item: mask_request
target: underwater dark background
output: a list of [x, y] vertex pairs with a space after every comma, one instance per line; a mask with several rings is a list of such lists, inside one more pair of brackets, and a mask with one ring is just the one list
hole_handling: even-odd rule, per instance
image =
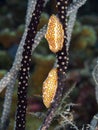
[[[77, 19], [74, 27], [73, 32], [72, 38], [70, 46], [70, 59], [69, 63], [68, 72], [69, 77], [66, 83], [70, 88], [74, 82], [78, 82], [75, 88], [68, 99], [67, 102], [72, 102], [80, 105], [79, 107], [73, 108], [73, 110], [75, 114], [75, 120], [79, 128], [80, 127], [81, 129], [82, 124], [90, 123], [91, 120], [94, 115], [94, 114], [98, 112], [98, 107], [95, 96], [95, 84], [93, 80], [92, 73], [92, 71], [94, 67], [96, 59], [98, 56], [98, 0], [87, 0], [86, 4], [82, 7], [79, 9]], [[24, 30], [25, 17], [27, 4], [27, 0], [0, 0], [0, 79], [4, 76], [11, 67], [13, 63], [18, 46]], [[46, 40], [43, 38], [40, 44], [34, 52], [32, 56], [32, 60], [31, 64], [29, 84], [28, 94], [28, 98], [27, 121], [27, 129], [30, 130], [36, 130], [42, 122], [42, 120], [36, 118], [31, 115], [32, 112], [40, 111], [46, 111], [46, 109], [42, 101], [41, 94], [42, 96], [42, 84], [53, 65], [55, 61], [55, 55], [53, 55], [50, 51]], [[55, 0], [50, 0], [47, 4], [47, 5], [41, 17], [40, 23], [38, 27], [38, 30], [48, 23], [49, 16], [57, 11], [54, 7], [55, 7]], [[12, 130], [14, 125], [16, 105], [17, 103], [17, 87], [18, 81], [16, 81], [15, 90], [13, 96], [13, 101], [11, 109], [9, 130]], [[3, 109], [3, 103], [6, 89], [4, 89], [0, 95], [0, 117]], [[50, 130], [54, 130], [55, 122], [50, 129]]]

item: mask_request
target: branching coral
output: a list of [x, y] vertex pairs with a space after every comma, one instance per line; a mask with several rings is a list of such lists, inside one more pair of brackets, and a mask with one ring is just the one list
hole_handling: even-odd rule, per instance
[[[0, 84], [0, 92], [8, 85], [11, 80], [13, 80], [14, 76], [19, 71], [21, 59], [22, 58], [22, 54], [24, 42], [27, 34], [27, 27], [29, 24], [31, 18], [31, 14], [34, 10], [36, 3], [36, 1], [29, 0], [28, 3], [28, 8], [27, 12], [26, 21], [24, 33], [20, 42], [19, 48], [18, 48], [16, 56], [12, 67], [10, 71], [5, 75], [3, 79], [1, 79]], [[33, 47], [32, 48], [33, 51], [34, 49], [38, 44], [40, 40], [44, 35], [46, 30], [46, 27], [42, 27], [44, 28], [40, 30], [37, 34], [35, 38], [35, 42], [34, 40], [35, 43]], [[72, 16], [73, 14], [76, 15], [73, 11], [72, 9], [73, 5], [69, 7], [68, 10], [68, 15], [69, 17], [72, 11]], [[73, 26], [75, 24], [72, 24], [72, 20], [73, 22], [75, 18], [71, 19], [72, 17], [68, 18], [70, 19], [69, 21], [71, 21], [67, 24], [69, 24], [69, 28], [68, 30], [72, 28], [71, 25]], [[77, 7], [77, 10], [84, 2], [82, 1]], [[73, 31], [67, 31], [70, 32], [68, 36], [70, 36], [70, 33]], [[45, 2], [46, 4], [48, 0], [46, 0]]]
[[[63, 26], [64, 32], [64, 42], [62, 50], [60, 50], [60, 51], [56, 53], [57, 59], [58, 76], [58, 87], [55, 95], [54, 100], [51, 105], [50, 109], [49, 109], [46, 117], [43, 123], [43, 124], [40, 129], [43, 130], [49, 129], [48, 128], [54, 116], [58, 106], [59, 106], [60, 101], [62, 97], [63, 91], [66, 90], [65, 82], [66, 80], [66, 71], [68, 63], [68, 52], [69, 44], [71, 36], [72, 31], [74, 24], [76, 16], [77, 10], [83, 3], [81, 3], [84, 2], [84, 3], [87, 1], [82, 1], [80, 2], [78, 1], [74, 1], [76, 2], [75, 5], [78, 2], [80, 3], [77, 4], [78, 7], [76, 8], [75, 9], [71, 14], [70, 12], [69, 19], [68, 21], [68, 16], [67, 12], [68, 8], [68, 1], [61, 1], [57, 0], [58, 11], [58, 15], [61, 22]], [[70, 9], [74, 9], [72, 8], [74, 8], [74, 4], [70, 4], [70, 7], [69, 5]], [[74, 16], [72, 20], [72, 15], [74, 12]], [[71, 6], [70, 8], [71, 5], [73, 7], [71, 8]]]
[[25, 120], [26, 116], [27, 100], [27, 92], [29, 71], [30, 67], [31, 56], [32, 46], [34, 43], [34, 39], [37, 32], [37, 28], [39, 21], [40, 16], [43, 8], [44, 0], [40, 0], [40, 1], [38, 0], [36, 4], [34, 12], [33, 11], [30, 23], [28, 27], [27, 34], [23, 48], [24, 49], [22, 55], [21, 67], [19, 73], [19, 80], [18, 95], [17, 113], [16, 114], [16, 125], [15, 129], [17, 130], [21, 129], [24, 130], [25, 128]]
[[[20, 42], [19, 48], [18, 48], [17, 52], [12, 68], [10, 70], [2, 80], [1, 78], [0, 85], [0, 92], [6, 87], [7, 87], [6, 94], [5, 98], [3, 111], [1, 119], [1, 123], [0, 128], [3, 130], [3, 129], [5, 130], [7, 127], [8, 126], [6, 122], [7, 122], [9, 116], [11, 104], [13, 92], [15, 81], [17, 77], [19, 71], [22, 58], [23, 46], [24, 45], [27, 33], [27, 29], [30, 22], [31, 16], [33, 11], [34, 11], [36, 3], [36, 0], [35, 1], [29, 0], [28, 2], [28, 6], [26, 19], [25, 30], [22, 38]], [[44, 26], [39, 32], [38, 31], [34, 41], [34, 46], [32, 46], [32, 53], [34, 50], [40, 42], [46, 31], [46, 26]], [[44, 2], [47, 3], [47, 1]]]
[[[40, 15], [42, 11], [43, 6], [48, 0], [45, 1], [43, 0], [38, 1], [34, 0], [29, 0], [28, 4], [28, 8], [27, 12], [25, 30], [23, 36], [18, 49], [14, 63], [11, 69], [1, 81], [0, 84], [0, 92], [6, 87], [7, 87], [6, 96], [4, 105], [4, 109], [1, 121], [2, 126], [4, 126], [8, 118], [10, 110], [11, 101], [13, 90], [14, 85], [18, 74], [19, 74], [19, 78], [18, 97], [18, 101], [16, 119], [15, 129], [18, 130], [24, 130], [25, 128], [25, 123], [26, 111], [27, 103], [26, 99], [27, 97], [28, 77], [30, 67], [31, 53], [37, 46], [44, 35], [46, 31], [46, 26], [44, 26], [38, 33], [37, 30], [37, 26], [39, 22]], [[69, 58], [68, 57], [69, 45], [73, 28], [76, 17], [77, 12], [80, 7], [87, 1], [85, 0], [73, 0], [73, 3], [69, 3], [69, 1], [67, 0], [57, 0], [58, 14], [58, 18], [62, 26], [64, 33], [64, 35], [60, 36], [63, 40], [63, 44], [61, 48], [55, 51], [57, 59], [57, 65], [54, 66], [57, 68], [57, 72], [58, 80], [57, 89], [53, 100], [47, 114], [41, 127], [40, 130], [45, 130], [49, 128], [50, 124], [54, 117], [61, 100], [63, 96], [63, 92], [66, 92], [67, 88], [65, 85], [66, 77], [68, 62]], [[6, 107], [9, 102], [9, 108], [6, 108]], [[10, 98], [6, 97], [9, 95]], [[5, 129], [4, 127], [1, 128]]]

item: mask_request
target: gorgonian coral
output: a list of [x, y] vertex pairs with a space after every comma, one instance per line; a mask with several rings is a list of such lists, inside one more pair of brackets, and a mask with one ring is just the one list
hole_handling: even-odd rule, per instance
[[[4, 109], [3, 114], [1, 119], [1, 123], [2, 129], [8, 117], [10, 109], [11, 101], [13, 90], [14, 84], [18, 74], [19, 74], [18, 99], [17, 109], [16, 118], [15, 129], [18, 130], [24, 130], [25, 128], [26, 111], [27, 103], [27, 96], [28, 78], [30, 66], [31, 56], [32, 51], [35, 49], [41, 39], [44, 35], [46, 31], [46, 26], [42, 28], [39, 32], [37, 32], [37, 28], [43, 7], [47, 1], [43, 0], [29, 0], [26, 21], [25, 30], [19, 47], [16, 56], [14, 63], [11, 69], [1, 81], [0, 84], [0, 92], [7, 86], [6, 96], [4, 105]], [[86, 1], [87, 0], [75, 0], [71, 3], [67, 0], [58, 0], [56, 1], [58, 10], [57, 16], [52, 17], [54, 18], [52, 25], [52, 27], [57, 26], [55, 31], [53, 30], [54, 32], [58, 30], [58, 32], [54, 33], [50, 33], [50, 39], [55, 36], [56, 36], [54, 41], [56, 41], [55, 47], [58, 47], [54, 49], [52, 49], [53, 51], [56, 55], [57, 60], [57, 64], [55, 66], [57, 74], [57, 79], [56, 77], [57, 83], [57, 88], [53, 97], [52, 102], [42, 125], [40, 129], [44, 130], [48, 129], [58, 107], [62, 98], [64, 93], [62, 92], [66, 92], [67, 87], [65, 85], [66, 77], [68, 62], [69, 58], [68, 57], [69, 45], [73, 28], [78, 8], [82, 6]], [[6, 107], [9, 102], [9, 105], [6, 110]], [[55, 24], [55, 19], [57, 22], [57, 24]], [[11, 98], [8, 98], [8, 94], [9, 96]], [[58, 34], [58, 36], [55, 35]], [[60, 45], [57, 44], [61, 43], [60, 44]]]
[[30, 67], [31, 56], [32, 52], [32, 44], [34, 44], [34, 39], [37, 32], [37, 28], [39, 21], [41, 13], [43, 8], [44, 0], [40, 0], [40, 1], [38, 0], [36, 5], [35, 8], [34, 12], [32, 14], [31, 20], [29, 26], [28, 25], [27, 35], [25, 41], [25, 43], [23, 47], [24, 51], [23, 50], [22, 57], [23, 57], [21, 63], [21, 65], [19, 73], [19, 80], [18, 95], [17, 113], [16, 116], [16, 128], [14, 129], [19, 130], [20, 129], [24, 130], [25, 128], [25, 120], [26, 116], [27, 100], [27, 95], [28, 79], [28, 75]]

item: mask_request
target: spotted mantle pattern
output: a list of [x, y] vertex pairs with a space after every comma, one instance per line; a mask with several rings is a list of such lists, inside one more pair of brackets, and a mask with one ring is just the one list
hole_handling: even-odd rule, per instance
[[61, 23], [62, 23], [64, 31], [64, 42], [62, 50], [60, 50], [60, 51], [56, 53], [57, 61], [58, 77], [58, 86], [55, 97], [54, 96], [54, 100], [51, 105], [50, 109], [49, 109], [46, 117], [40, 129], [41, 130], [46, 130], [48, 129], [51, 122], [55, 114], [57, 107], [58, 107], [62, 97], [63, 93], [63, 91], [65, 88], [66, 72], [68, 64], [68, 52], [66, 44], [67, 44], [67, 12], [68, 4], [68, 0], [57, 0], [58, 13], [58, 17], [59, 17]]

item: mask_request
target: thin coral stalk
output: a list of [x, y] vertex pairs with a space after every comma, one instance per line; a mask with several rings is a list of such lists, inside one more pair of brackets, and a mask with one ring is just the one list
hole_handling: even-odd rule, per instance
[[19, 73], [19, 79], [18, 94], [18, 102], [17, 106], [16, 121], [16, 125], [15, 130], [25, 130], [26, 115], [27, 101], [27, 95], [28, 79], [28, 75], [30, 67], [31, 56], [32, 48], [32, 44], [34, 44], [34, 39], [37, 32], [37, 28], [39, 21], [41, 13], [43, 8], [44, 0], [40, 0], [40, 1], [38, 0], [36, 4], [34, 12], [32, 14], [31, 20], [29, 25], [28, 28], [27, 34], [24, 46], [23, 45], [24, 50], [22, 56], [21, 67]]
[[3, 111], [1, 119], [0, 130], [7, 130], [9, 125], [9, 121], [11, 121], [9, 119], [10, 109], [12, 101], [12, 99], [13, 91], [15, 82], [16, 81], [12, 80], [9, 85], [10, 86], [7, 86], [6, 94], [5, 95], [5, 99], [3, 107]]
[[67, 15], [68, 16], [69, 16], [68, 22], [67, 33], [68, 38], [66, 39], [68, 40], [67, 45], [67, 50], [69, 50], [69, 45], [70, 47], [69, 43], [70, 44], [72, 32], [75, 22], [78, 10], [82, 5], [84, 5], [87, 0], [73, 0], [73, 2], [68, 6]]
[[95, 82], [95, 88], [96, 100], [98, 104], [98, 58], [96, 61], [96, 65], [94, 67], [92, 74], [93, 78]]
[[[76, 17], [77, 11], [78, 8], [86, 2], [82, 1], [74, 1], [74, 5], [72, 4], [71, 3], [69, 7], [68, 5], [68, 1], [66, 0], [57, 0], [58, 12], [58, 16], [63, 26], [64, 32], [64, 42], [62, 50], [56, 53], [57, 60], [58, 76], [58, 86], [55, 97], [54, 96], [54, 100], [51, 105], [50, 109], [49, 109], [46, 117], [41, 127], [40, 126], [40, 130], [47, 130], [49, 127], [53, 118], [55, 115], [57, 109], [59, 105], [63, 95], [63, 91], [66, 92], [67, 88], [65, 85], [66, 78], [66, 74], [68, 63], [68, 53], [69, 45], [70, 41], [73, 28]], [[72, 10], [73, 8], [73, 12], [71, 12]], [[69, 19], [68, 21], [68, 17], [69, 15]], [[73, 15], [71, 14], [76, 13]], [[74, 7], [77, 6], [77, 8]], [[72, 17], [73, 16], [75, 17]]]
[[[14, 62], [12, 67], [6, 75], [1, 79], [0, 84], [0, 92], [2, 92], [2, 91], [10, 82], [10, 81], [15, 79], [14, 75], [17, 75], [20, 68], [20, 64], [22, 59], [23, 45], [24, 45], [27, 33], [27, 27], [29, 24], [31, 19], [31, 15], [35, 7], [36, 1], [37, 0], [33, 1], [35, 0], [29, 0], [28, 5], [27, 13], [26, 18], [26, 20], [25, 29], [21, 40], [16, 54]], [[40, 31], [38, 31], [34, 41], [34, 45], [32, 47], [32, 53], [34, 50], [38, 45], [45, 34], [46, 30], [46, 29], [45, 25]], [[46, 0], [45, 3], [46, 4], [48, 0]]]
[[73, 2], [69, 5], [68, 9], [67, 13], [68, 12], [67, 14], [69, 17], [70, 13], [71, 13], [76, 10], [77, 10], [83, 5], [84, 5], [87, 0], [73, 0]]
[[56, 109], [59, 105], [62, 95], [63, 90], [65, 85], [65, 78], [66, 72], [68, 61], [67, 57], [68, 53], [66, 49], [67, 35], [66, 31], [67, 27], [67, 13], [68, 1], [66, 0], [57, 0], [58, 11], [58, 15], [61, 22], [63, 26], [64, 32], [64, 42], [62, 50], [56, 53], [58, 54], [56, 54], [57, 56], [58, 61], [57, 59], [58, 76], [58, 86], [56, 94], [54, 98], [54, 100], [51, 105], [50, 110], [49, 108], [48, 113], [40, 129], [41, 130], [46, 130], [48, 129], [51, 122], [55, 114]]
[[[4, 117], [9, 117], [10, 109], [11, 105], [7, 97], [8, 96], [5, 96], [5, 99], [3, 107], [3, 113], [1, 119], [1, 125], [2, 123], [3, 122], [7, 122], [5, 120], [6, 118]], [[12, 74], [12, 78], [14, 79], [10, 79], [10, 81], [7, 85], [6, 95], [7, 95], [9, 94], [9, 98], [12, 99], [11, 96], [12, 98], [14, 87], [15, 81], [17, 77], [18, 72], [18, 70], [16, 74], [15, 71], [13, 76]], [[39, 30], [41, 31], [38, 31], [34, 41], [34, 46], [32, 46], [32, 52], [33, 52], [40, 42], [46, 31], [46, 26], [45, 26], [41, 29]], [[9, 104], [8, 108], [9, 106], [9, 108], [8, 110], [6, 106], [8, 106], [5, 104]], [[4, 123], [3, 124], [5, 127]], [[3, 129], [3, 126], [2, 127]]]
[[20, 42], [20, 44], [18, 48], [14, 62], [12, 67], [9, 72], [5, 75], [3, 79], [1, 79], [0, 84], [0, 92], [9, 84], [11, 80], [14, 80], [15, 76], [13, 75], [17, 75], [17, 74], [19, 70], [22, 57], [23, 46], [25, 42], [25, 40], [27, 33], [27, 27], [29, 24], [31, 18], [31, 14], [33, 10], [34, 11], [36, 3], [36, 0], [29, 0], [28, 5], [27, 13], [26, 20], [25, 28], [24, 33]]
[[96, 114], [95, 116], [94, 114], [92, 121], [91, 119], [90, 128], [89, 130], [97, 130], [98, 125], [97, 127], [98, 123], [98, 114]]
[[[11, 68], [10, 72], [8, 72], [6, 76], [2, 79], [0, 83], [5, 86], [3, 86], [3, 87], [7, 86], [6, 95], [5, 93], [5, 98], [4, 102], [2, 115], [1, 120], [1, 126], [0, 124], [1, 130], [6, 130], [8, 126], [9, 123], [6, 122], [8, 122], [8, 118], [9, 116], [10, 110], [12, 99], [13, 92], [14, 88], [15, 81], [17, 77], [18, 71], [18, 69], [20, 65], [19, 65], [21, 61], [21, 51], [23, 50], [22, 47], [23, 49], [22, 45], [23, 46], [26, 34], [27, 26], [29, 23], [29, 21], [30, 17], [29, 19], [31, 12], [32, 14], [32, 8], [34, 9], [35, 7], [34, 6], [36, 3], [36, 1], [34, 1], [33, 5], [31, 0], [29, 0], [28, 3], [27, 13], [26, 20], [26, 24], [24, 33], [22, 39], [20, 43], [20, 45], [17, 52], [15, 61], [14, 62], [12, 69]], [[2, 85], [1, 88], [2, 90]]]
[[[25, 31], [24, 33], [18, 49], [14, 63], [12, 69], [7, 74], [1, 81], [0, 84], [2, 84], [1, 88], [1, 91], [4, 87], [6, 87], [7, 85], [6, 95], [5, 93], [5, 98], [4, 102], [2, 115], [1, 120], [1, 122], [0, 129], [4, 130], [2, 129], [6, 130], [9, 124], [8, 122], [7, 124], [8, 120], [8, 116], [9, 118], [11, 104], [12, 98], [14, 87], [14, 86], [17, 76], [19, 70], [22, 57], [21, 55], [22, 55], [23, 48], [22, 46], [24, 45], [24, 41], [27, 33], [26, 34], [27, 26], [30, 22], [31, 17], [30, 19], [30, 17], [32, 13], [32, 10], [34, 10], [36, 2], [37, 1], [33, 1], [29, 0], [28, 3], [28, 5], [26, 19]], [[34, 45], [32, 47], [32, 52], [33, 52], [40, 42], [44, 35], [46, 31], [46, 26], [45, 26], [41, 29], [39, 30], [41, 31], [38, 31], [34, 41]], [[2, 87], [2, 85], [3, 87], [2, 89]], [[47, 4], [47, 1], [46, 2]]]

